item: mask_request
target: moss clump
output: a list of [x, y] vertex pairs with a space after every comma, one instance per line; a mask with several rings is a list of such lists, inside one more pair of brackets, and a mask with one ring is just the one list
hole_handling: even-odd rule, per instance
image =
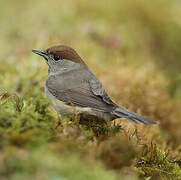
[[[33, 137], [37, 136], [39, 134], [39, 138], [42, 136], [46, 137], [47, 140], [53, 136], [51, 132], [53, 125], [56, 121], [56, 120], [50, 112], [49, 108], [49, 102], [44, 98], [40, 96], [39, 96], [33, 99], [21, 99], [16, 95], [10, 95], [6, 98], [5, 99], [4, 94], [1, 99], [0, 112], [0, 130], [2, 137], [2, 138], [6, 138], [7, 142], [21, 146], [21, 144], [28, 143], [28, 140], [33, 140]], [[0, 142], [1, 144], [3, 141]]]
[[144, 145], [143, 150], [142, 148], [142, 153], [139, 159], [137, 159], [136, 166], [135, 164], [136, 169], [141, 175], [141, 177], [149, 177], [153, 179], [165, 178], [166, 179], [181, 179], [181, 170], [178, 163], [174, 162], [171, 158], [168, 157], [169, 153], [164, 151], [159, 148], [158, 148], [156, 144], [152, 144], [150, 145]]
[[[180, 31], [181, 27], [181, 15], [180, 11], [181, 1], [157, 0], [148, 1], [142, 0], [112, 1], [68, 0], [64, 1], [50, 0], [37, 0], [21, 0], [15, 1], [7, 0], [1, 1], [0, 12], [0, 20], [1, 24], [0, 33], [0, 146], [0, 179], [113, 179], [135, 180], [146, 179], [180, 179], [181, 155], [180, 145], [181, 113], [180, 109], [181, 85], [180, 71], [181, 63], [180, 59], [181, 53], [180, 49], [181, 41]], [[71, 121], [66, 118], [60, 118], [49, 105], [49, 101], [43, 97], [44, 91], [44, 84], [47, 74], [47, 65], [41, 58], [31, 53], [32, 49], [44, 49], [57, 44], [64, 44], [74, 47], [90, 68], [100, 79], [108, 93], [118, 104], [160, 122], [159, 125], [152, 126], [134, 125], [123, 119], [119, 119], [108, 125], [91, 123], [87, 125], [81, 125], [76, 121]]]

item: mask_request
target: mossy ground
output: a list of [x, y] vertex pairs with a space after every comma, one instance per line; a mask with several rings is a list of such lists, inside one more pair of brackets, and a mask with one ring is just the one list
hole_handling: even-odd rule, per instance
[[[114, 1], [105, 0], [101, 1], [75, 0], [60, 1], [52, 0], [45, 1], [25, 0], [8, 1], [0, 1], [0, 20], [1, 24], [0, 33], [0, 132], [0, 179], [4, 180], [11, 179], [89, 179], [132, 179], [181, 179], [181, 137], [181, 101], [181, 75], [180, 71], [181, 67], [181, 34], [181, 1], [160, 0], [146, 1], [142, 0]], [[43, 59], [31, 53], [31, 49], [43, 49], [56, 44], [66, 44], [76, 49], [81, 56], [100, 79], [115, 102], [131, 110], [148, 116], [161, 123], [159, 125], [149, 126], [140, 125], [136, 126], [123, 119], [119, 119], [107, 125], [101, 125], [78, 126], [76, 121], [71, 121], [65, 118], [61, 120], [61, 124], [57, 127], [58, 122], [60, 118], [51, 107], [49, 102], [44, 96], [44, 82], [47, 75], [47, 67]]]

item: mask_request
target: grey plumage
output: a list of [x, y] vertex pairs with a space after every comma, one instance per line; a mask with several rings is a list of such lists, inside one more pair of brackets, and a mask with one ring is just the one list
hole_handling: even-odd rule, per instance
[[[82, 65], [82, 67], [78, 69], [76, 69], [76, 63], [75, 65], [75, 69], [73, 69], [69, 71], [60, 72], [56, 74], [50, 75], [46, 81], [46, 85], [49, 92], [53, 94], [59, 100], [64, 102], [69, 105], [74, 104], [81, 107], [88, 107], [102, 111], [107, 112], [111, 112], [118, 106], [113, 103], [104, 90], [100, 82], [98, 82], [93, 74], [88, 70], [87, 66]], [[76, 71], [80, 71], [77, 74]]]
[[54, 106], [58, 113], [62, 113], [67, 115], [71, 115], [73, 106], [78, 107], [78, 113], [80, 114], [89, 115], [97, 117], [102, 120], [109, 121], [118, 118], [125, 118], [132, 122], [136, 124], [139, 122], [146, 124], [156, 124], [156, 122], [151, 119], [137, 114], [121, 107], [115, 104], [109, 97], [101, 83], [97, 78], [90, 70], [78, 54], [72, 48], [65, 46], [55, 46], [50, 48], [45, 51], [40, 51], [34, 50], [33, 52], [40, 55], [44, 57], [49, 67], [49, 73], [48, 77], [46, 81], [46, 91], [47, 97], [51, 98]]

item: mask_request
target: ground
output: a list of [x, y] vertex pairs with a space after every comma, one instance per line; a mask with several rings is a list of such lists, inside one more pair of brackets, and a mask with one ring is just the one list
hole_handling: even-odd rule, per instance
[[[0, 20], [1, 24], [0, 33], [0, 83], [0, 179], [4, 180], [11, 179], [56, 179], [104, 179], [112, 180], [123, 179], [127, 180], [150, 179], [181, 179], [181, 145], [180, 133], [181, 125], [181, 76], [180, 72], [181, 64], [181, 37], [180, 33], [181, 25], [181, 1], [157, 0], [149, 1], [140, 0], [116, 1], [104, 0], [100, 1], [76, 0], [59, 1], [53, 0], [42, 1], [26, 0], [0, 1]], [[43, 59], [33, 54], [30, 50], [35, 49], [42, 50], [57, 44], [69, 45], [75, 49], [101, 81], [114, 102], [133, 111], [149, 117], [159, 122], [159, 125], [147, 126], [140, 124], [136, 126], [123, 119], [119, 119], [106, 125], [90, 124], [86, 126], [78, 125], [76, 118], [72, 122], [67, 118], [61, 118], [50, 105], [49, 101], [44, 97], [44, 84], [47, 74], [48, 68]], [[62, 124], [57, 126], [60, 119]]]

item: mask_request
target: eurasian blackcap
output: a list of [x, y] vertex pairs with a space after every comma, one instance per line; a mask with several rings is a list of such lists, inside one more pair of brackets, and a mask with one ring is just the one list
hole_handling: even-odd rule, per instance
[[45, 91], [47, 98], [50, 98], [53, 106], [57, 112], [64, 116], [71, 118], [73, 117], [73, 113], [76, 113], [80, 121], [84, 121], [88, 120], [108, 122], [117, 118], [124, 118], [136, 124], [139, 122], [146, 124], [156, 124], [156, 122], [149, 118], [139, 115], [124, 108], [120, 107], [111, 100], [101, 83], [95, 75], [91, 72], [86, 64], [76, 51], [70, 47], [62, 45], [51, 47], [44, 51], [36, 50], [31, 51], [43, 57], [48, 65], [49, 69], [49, 73], [46, 82], [45, 87]]

